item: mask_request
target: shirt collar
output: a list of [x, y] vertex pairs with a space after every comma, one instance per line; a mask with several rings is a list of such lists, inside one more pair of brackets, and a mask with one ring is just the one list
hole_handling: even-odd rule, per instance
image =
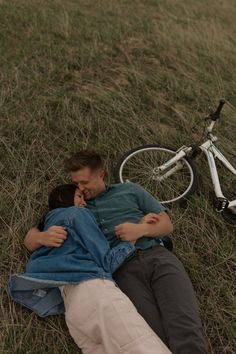
[[105, 185], [105, 190], [101, 192], [94, 198], [87, 201], [87, 203], [91, 201], [92, 202], [106, 194], [111, 188], [113, 186], [106, 184]]
[[97, 195], [94, 199], [99, 198], [108, 192], [111, 188], [111, 186], [107, 184], [105, 184], [105, 190]]

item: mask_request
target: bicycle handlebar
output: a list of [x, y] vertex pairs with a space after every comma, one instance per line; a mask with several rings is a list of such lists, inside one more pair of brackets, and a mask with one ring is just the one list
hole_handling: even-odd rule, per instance
[[222, 109], [225, 103], [225, 100], [223, 99], [221, 99], [217, 108], [215, 112], [210, 113], [209, 116], [212, 119], [210, 120], [216, 121], [219, 117]]

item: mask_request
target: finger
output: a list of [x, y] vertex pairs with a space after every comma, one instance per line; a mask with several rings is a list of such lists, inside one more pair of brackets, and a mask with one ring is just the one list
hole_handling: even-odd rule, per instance
[[54, 237], [59, 240], [59, 239], [62, 240], [66, 240], [67, 238], [67, 236], [63, 234], [55, 234]]
[[157, 221], [157, 219], [153, 217], [151, 217], [150, 216], [149, 221]]
[[121, 239], [122, 235], [123, 234], [117, 233], [116, 234], [117, 238], [120, 239]]
[[63, 244], [65, 240], [63, 239], [51, 238], [53, 239], [48, 240], [47, 244], [45, 244], [46, 246], [51, 247], [55, 247], [57, 245], [61, 245]]
[[48, 229], [61, 230], [65, 230], [66, 228], [62, 226], [52, 225], [54, 226], [52, 226]]
[[49, 232], [49, 233], [48, 235], [50, 240], [66, 240], [67, 238], [68, 237], [62, 234], [55, 233]]
[[154, 218], [159, 217], [154, 213], [149, 213], [151, 214], [147, 214], [146, 217], [149, 218]]
[[54, 245], [59, 247], [60, 246], [64, 243], [64, 240], [56, 240], [52, 243], [54, 243]]
[[48, 231], [51, 231], [60, 233], [64, 234], [68, 232], [67, 231], [66, 228], [58, 226], [53, 226], [49, 228]]
[[56, 244], [57, 243], [61, 243], [60, 244], [64, 243], [64, 239], [57, 239], [59, 238], [55, 239]]
[[127, 223], [123, 223], [123, 224], [116, 225], [115, 228], [115, 229], [119, 229], [124, 227]]
[[122, 230], [121, 230], [117, 233], [120, 237], [124, 235], [124, 231]]
[[146, 219], [148, 223], [149, 222], [151, 221], [152, 222], [157, 222], [159, 219], [155, 217], [150, 217]]
[[156, 219], [159, 219], [159, 216], [157, 214], [153, 214], [153, 216], [152, 217]]
[[56, 230], [57, 234], [58, 234], [62, 235], [67, 236], [67, 231], [65, 230], [58, 230], [57, 232]]
[[57, 237], [58, 236], [59, 237], [66, 238], [67, 236], [67, 232], [65, 231], [51, 231], [53, 230], [49, 231], [51, 235], [54, 235], [52, 236]]
[[121, 227], [118, 228], [117, 229], [116, 227], [115, 232], [117, 235], [122, 233], [123, 228]]
[[61, 233], [50, 231], [49, 230], [47, 235], [50, 237], [58, 238], [62, 239], [66, 239], [67, 237], [67, 233]]
[[52, 247], [57, 247], [57, 248], [62, 246], [60, 245], [62, 244], [55, 243], [55, 245], [54, 243]]

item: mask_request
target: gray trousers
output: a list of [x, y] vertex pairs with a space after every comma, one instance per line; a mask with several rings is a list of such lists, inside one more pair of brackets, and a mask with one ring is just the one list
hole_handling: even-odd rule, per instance
[[119, 287], [131, 300], [136, 307], [138, 311], [156, 333], [170, 349], [175, 354], [206, 354], [207, 351], [198, 310], [198, 306], [191, 282], [182, 264], [174, 254], [160, 245], [150, 249], [137, 251], [137, 255], [130, 260], [115, 272], [113, 276]]

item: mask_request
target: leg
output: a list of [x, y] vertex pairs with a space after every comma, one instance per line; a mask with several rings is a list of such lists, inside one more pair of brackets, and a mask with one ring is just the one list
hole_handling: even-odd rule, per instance
[[167, 340], [165, 332], [162, 324], [162, 320], [160, 311], [152, 290], [148, 277], [145, 270], [145, 266], [143, 262], [142, 258], [139, 254], [126, 263], [113, 274], [113, 277], [122, 291], [127, 295], [135, 306], [138, 311], [141, 315], [147, 322], [152, 329], [160, 338], [167, 345]]
[[163, 319], [163, 324], [168, 340], [168, 344], [173, 353], [178, 354], [182, 353], [200, 354], [207, 353], [206, 346], [202, 331], [201, 321], [199, 315], [197, 302], [191, 282], [183, 266], [174, 254], [162, 247], [157, 247], [152, 250], [143, 252], [143, 257], [147, 266], [150, 270], [151, 286]]
[[91, 304], [83, 303], [84, 295], [83, 288], [79, 285], [65, 285], [60, 288], [62, 296], [64, 300], [65, 310], [65, 320], [69, 330], [70, 334], [78, 346], [82, 351], [83, 354], [104, 354], [104, 349], [101, 343], [94, 338], [93, 339], [90, 332], [85, 333], [80, 329], [80, 324], [83, 320], [86, 321], [86, 318], [91, 319], [94, 312], [94, 307], [91, 300]]
[[107, 280], [95, 279], [80, 284], [76, 286], [69, 286], [68, 291], [64, 288], [64, 293], [66, 313], [66, 320], [70, 333], [85, 354], [96, 353], [92, 348], [104, 346], [104, 354], [164, 354], [169, 354], [171, 353], [155, 334], [139, 314], [129, 299], [118, 289], [113, 282]]

